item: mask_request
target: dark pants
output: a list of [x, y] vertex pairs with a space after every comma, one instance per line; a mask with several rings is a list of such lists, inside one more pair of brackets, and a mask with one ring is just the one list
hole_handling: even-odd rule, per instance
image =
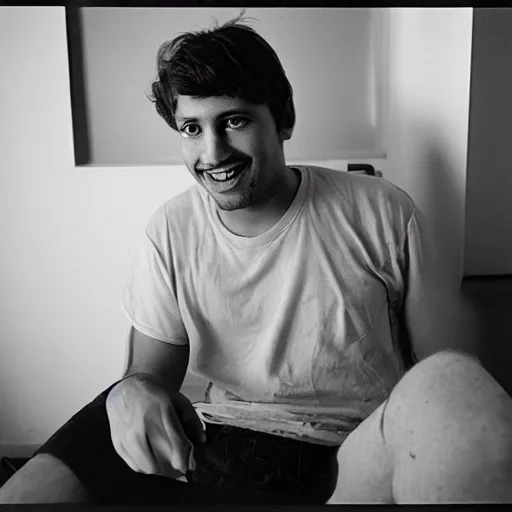
[[337, 473], [336, 453], [338, 448], [321, 446], [230, 426], [207, 425], [206, 430], [207, 441], [203, 447], [195, 451], [196, 469], [187, 475], [189, 483], [177, 481], [162, 476], [142, 474], [132, 471], [115, 451], [111, 439], [105, 401], [111, 386], [75, 415], [48, 440], [35, 454], [48, 453], [63, 461], [75, 474], [98, 504], [140, 505], [195, 504], [324, 504], [332, 493]]

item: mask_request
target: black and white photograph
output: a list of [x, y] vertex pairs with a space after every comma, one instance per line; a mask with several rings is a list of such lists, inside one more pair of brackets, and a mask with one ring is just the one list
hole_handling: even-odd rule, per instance
[[234, 507], [264, 506], [512, 504], [512, 176], [509, 152], [512, 136], [512, 7], [405, 7], [288, 5], [275, 1], [252, 6], [197, 1], [173, 5], [76, 1], [64, 5], [0, 5], [0, 504]]

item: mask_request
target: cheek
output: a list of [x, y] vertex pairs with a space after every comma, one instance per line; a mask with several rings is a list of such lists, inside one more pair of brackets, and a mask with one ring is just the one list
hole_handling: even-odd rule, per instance
[[181, 152], [182, 158], [187, 167], [192, 167], [191, 171], [193, 170], [196, 162], [195, 153], [193, 146], [191, 144], [184, 140], [181, 145]]
[[259, 144], [255, 150], [256, 153], [261, 166], [265, 168], [272, 165], [275, 161], [277, 154], [278, 154], [277, 149], [273, 143], [273, 141], [266, 138], [262, 138], [259, 143]]
[[238, 152], [255, 157], [256, 157], [260, 154], [265, 152], [265, 148], [267, 144], [265, 133], [261, 130], [259, 130], [252, 128], [254, 129], [243, 130], [239, 132], [232, 132], [231, 136], [228, 138], [227, 142], [229, 146]]

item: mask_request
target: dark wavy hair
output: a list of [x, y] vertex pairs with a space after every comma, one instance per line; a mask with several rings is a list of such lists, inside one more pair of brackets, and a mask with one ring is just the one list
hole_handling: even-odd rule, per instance
[[172, 129], [177, 130], [175, 115], [178, 95], [187, 95], [201, 98], [215, 96], [239, 97], [254, 104], [267, 104], [275, 122], [277, 132], [287, 128], [293, 128], [295, 121], [295, 109], [293, 101], [293, 91], [278, 57], [270, 45], [253, 29], [240, 23], [243, 19], [243, 12], [238, 17], [220, 26], [215, 23], [214, 28], [193, 32], [183, 33], [174, 39], [163, 43], [157, 51], [157, 77], [151, 86], [152, 94], [148, 97], [155, 105], [157, 112]]

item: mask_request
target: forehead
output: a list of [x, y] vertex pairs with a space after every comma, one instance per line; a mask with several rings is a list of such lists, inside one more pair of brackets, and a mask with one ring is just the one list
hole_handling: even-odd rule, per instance
[[179, 95], [177, 99], [177, 103], [175, 115], [177, 121], [185, 119], [201, 119], [205, 120], [225, 115], [232, 112], [237, 112], [244, 111], [250, 114], [257, 115], [262, 115], [268, 108], [266, 104], [255, 104], [238, 97], [218, 96], [213, 96], [202, 98], [193, 96]]

